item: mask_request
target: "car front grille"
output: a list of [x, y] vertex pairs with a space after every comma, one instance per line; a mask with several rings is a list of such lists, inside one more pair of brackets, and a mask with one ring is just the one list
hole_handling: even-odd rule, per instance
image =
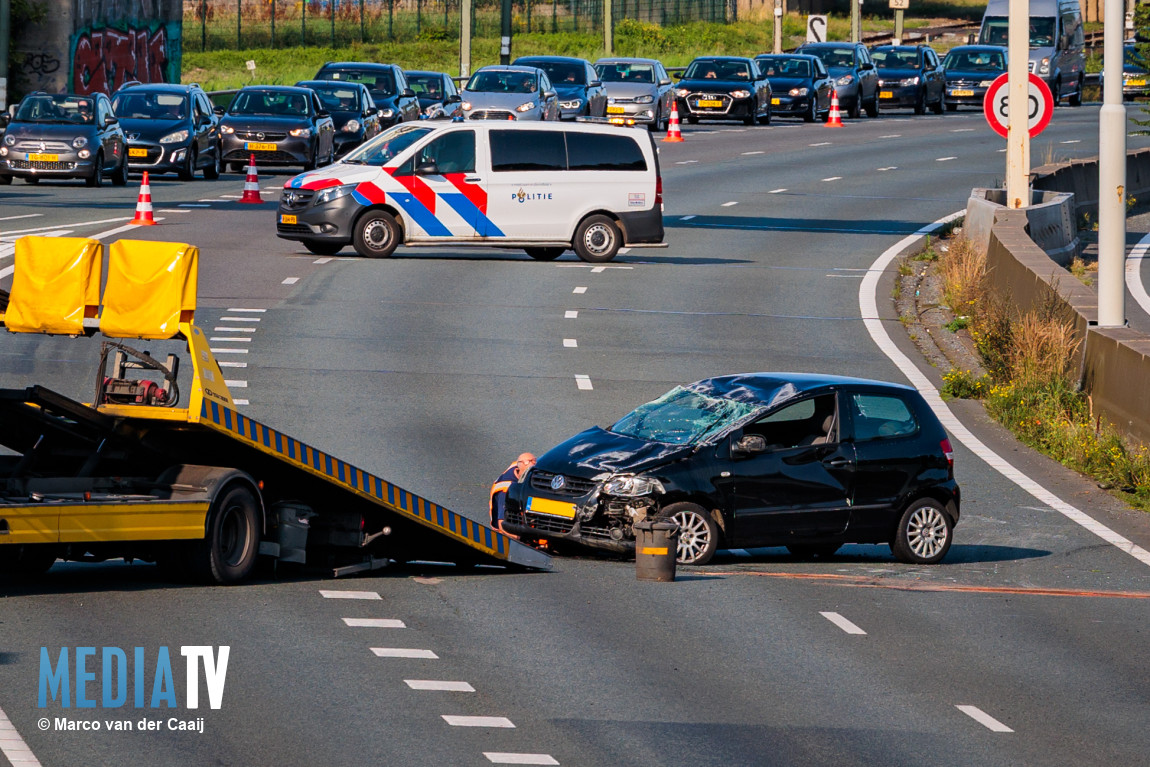
[[[726, 114], [731, 108], [733, 100], [729, 94], [692, 93], [687, 96], [686, 101], [690, 109], [693, 113], [704, 114]], [[721, 102], [721, 107], [699, 107], [699, 101], [717, 101]]]
[[290, 234], [297, 234], [308, 235], [313, 234], [312, 228], [304, 224], [289, 224], [277, 223], [277, 231]]
[[257, 166], [262, 163], [295, 164], [301, 162], [289, 153], [280, 151], [263, 151], [253, 152], [249, 150], [238, 149], [230, 151], [225, 155], [224, 160], [229, 162], [244, 161], [248, 161], [253, 153], [255, 154]]
[[632, 97], [611, 97], [608, 101], [609, 104], [632, 104], [637, 103], [636, 99]]
[[309, 206], [315, 194], [315, 190], [295, 189], [285, 189], [281, 195], [280, 206], [290, 210], [300, 210]]
[[47, 161], [9, 160], [9, 164], [12, 169], [19, 170], [60, 171], [71, 171], [76, 169], [77, 165], [75, 162]]
[[288, 134], [285, 132], [266, 132], [237, 130], [234, 136], [248, 141], [263, 142], [276, 142], [286, 139]]
[[564, 486], [559, 489], [553, 489], [551, 484], [556, 474], [536, 469], [532, 471], [530, 478], [531, 488], [557, 495], [572, 497], [580, 497], [589, 494], [594, 488], [596, 484], [594, 481], [581, 478], [564, 475]]
[[979, 86], [980, 81], [964, 79], [956, 79], [948, 82], [948, 86], [952, 88], [963, 88], [967, 89], [974, 88]]
[[54, 153], [56, 154], [73, 152], [74, 150], [71, 144], [67, 142], [55, 141], [24, 140], [22, 141], [18, 139], [15, 145], [10, 147], [10, 151], [30, 153]]
[[514, 115], [510, 111], [502, 110], [477, 110], [470, 114], [469, 119], [504, 120], [514, 119]]

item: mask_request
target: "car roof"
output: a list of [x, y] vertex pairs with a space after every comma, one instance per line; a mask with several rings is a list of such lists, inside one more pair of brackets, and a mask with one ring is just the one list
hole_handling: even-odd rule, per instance
[[795, 53], [782, 53], [778, 54], [770, 53], [761, 53], [754, 57], [756, 60], [761, 59], [801, 59], [818, 61], [819, 59], [811, 54]]
[[538, 67], [525, 65], [490, 65], [479, 68], [474, 74], [481, 72], [494, 71], [502, 71], [527, 74], [536, 74], [542, 71]]
[[853, 48], [859, 44], [846, 41], [814, 42], [803, 43], [799, 48]]
[[536, 61], [559, 62], [582, 63], [588, 63], [586, 60], [578, 57], [551, 55], [531, 55], [527, 56], [516, 57], [516, 61]]
[[393, 69], [398, 68], [393, 64], [380, 63], [372, 62], [327, 62], [321, 67], [321, 71], [329, 69]]
[[615, 63], [633, 63], [656, 64], [661, 64], [661, 62], [655, 59], [640, 57], [605, 57], [596, 60], [593, 65]]
[[750, 58], [737, 56], [727, 56], [707, 55], [695, 57], [692, 61], [714, 61], [718, 62], [723, 61], [728, 61], [747, 62], [752, 60]]
[[914, 51], [916, 52], [927, 47], [924, 45], [882, 45], [871, 48], [875, 51]]
[[311, 89], [307, 87], [288, 86], [278, 85], [250, 85], [242, 88], [241, 91], [258, 91], [298, 93], [308, 93]]
[[148, 90], [178, 92], [186, 92], [194, 89], [199, 90], [202, 88], [197, 84], [161, 83], [135, 83], [128, 85], [122, 86], [115, 92], [128, 91], [143, 91]]
[[684, 387], [694, 391], [748, 403], [775, 404], [805, 393], [834, 387], [849, 386], [875, 387], [903, 391], [913, 391], [912, 387], [895, 383], [851, 377], [817, 374], [774, 372], [760, 372], [714, 377], [695, 382]]
[[964, 45], [952, 48], [947, 52], [996, 52], [1007, 53], [1008, 49], [1004, 46], [978, 45]]
[[362, 83], [338, 80], [300, 80], [293, 87], [301, 89], [308, 89], [316, 87], [357, 87], [367, 89]]
[[437, 71], [427, 70], [404, 70], [405, 74], [412, 75], [430, 75], [443, 77], [447, 77], [446, 73], [441, 72]]

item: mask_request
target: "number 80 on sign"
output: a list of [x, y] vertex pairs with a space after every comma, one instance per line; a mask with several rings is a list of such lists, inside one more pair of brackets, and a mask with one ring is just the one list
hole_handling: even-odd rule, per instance
[[[1030, 73], [1028, 77], [1028, 110], [1028, 131], [1031, 139], [1040, 134], [1050, 122], [1054, 108], [1054, 98], [1049, 86], [1037, 75]], [[1008, 74], [1001, 74], [989, 87], [984, 98], [984, 114], [991, 128], [1004, 138], [1008, 137], [1008, 92]]]

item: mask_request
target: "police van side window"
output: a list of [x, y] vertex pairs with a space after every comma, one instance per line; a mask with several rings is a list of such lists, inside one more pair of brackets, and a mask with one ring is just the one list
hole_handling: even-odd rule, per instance
[[567, 153], [569, 170], [576, 171], [590, 170], [595, 171], [647, 171], [647, 165], [642, 152], [634, 139], [628, 136], [623, 136], [578, 132], [566, 132]]
[[567, 169], [566, 147], [563, 133], [558, 131], [523, 131], [491, 130], [490, 137], [492, 171], [497, 172], [520, 171], [562, 171]]
[[471, 173], [475, 171], [475, 131], [456, 131], [439, 137], [420, 150], [415, 167], [427, 163], [436, 163], [439, 176], [454, 173]]

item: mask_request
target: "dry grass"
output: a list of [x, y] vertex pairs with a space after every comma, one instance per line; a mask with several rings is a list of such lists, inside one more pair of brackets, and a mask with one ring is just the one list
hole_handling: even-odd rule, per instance
[[1009, 351], [1010, 379], [1015, 385], [1023, 387], [1036, 386], [1057, 380], [1073, 385], [1074, 357], [1081, 342], [1076, 336], [1074, 323], [1051, 312], [1027, 312], [1012, 324], [1012, 344]]
[[987, 293], [987, 287], [985, 282], [986, 254], [980, 251], [971, 240], [962, 236], [956, 236], [951, 240], [945, 257], [941, 261], [941, 274], [943, 282], [943, 300], [956, 316], [972, 315], [972, 309], [984, 299]]

